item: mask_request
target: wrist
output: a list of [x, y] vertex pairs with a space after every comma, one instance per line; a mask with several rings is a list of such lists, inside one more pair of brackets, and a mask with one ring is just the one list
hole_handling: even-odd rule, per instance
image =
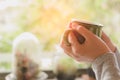
[[111, 50], [114, 54], [116, 50], [117, 49], [115, 45], [113, 45], [111, 49]]
[[106, 48], [102, 50], [95, 54], [94, 58], [92, 59], [94, 60], [99, 57], [103, 55], [108, 53], [112, 53], [112, 52], [107, 46]]
[[114, 44], [110, 41], [107, 43], [109, 48], [110, 48], [112, 52], [115, 52], [116, 51], [116, 47], [115, 44]]

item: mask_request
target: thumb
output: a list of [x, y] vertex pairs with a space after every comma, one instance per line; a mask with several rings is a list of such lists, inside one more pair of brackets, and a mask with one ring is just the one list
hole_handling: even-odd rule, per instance
[[74, 33], [73, 32], [72, 30], [69, 34], [68, 39], [71, 44], [71, 45], [75, 47], [80, 45], [80, 44], [77, 39]]
[[77, 50], [82, 49], [82, 44], [79, 43], [73, 31], [72, 30], [69, 34], [68, 38], [71, 45], [71, 49], [72, 49], [74, 55], [77, 56], [78, 56], [78, 52], [80, 52]]
[[89, 30], [87, 29], [83, 26], [77, 24], [73, 24], [72, 27], [72, 28], [78, 32], [80, 34], [86, 39], [90, 38], [94, 38], [95, 37], [94, 33], [93, 33]]
[[83, 26], [75, 26], [74, 29], [86, 39], [90, 38], [94, 38], [95, 36], [95, 34], [90, 31]]
[[110, 38], [106, 35], [108, 34], [104, 34], [106, 33], [102, 31], [102, 34], [101, 39], [106, 43], [110, 42]]

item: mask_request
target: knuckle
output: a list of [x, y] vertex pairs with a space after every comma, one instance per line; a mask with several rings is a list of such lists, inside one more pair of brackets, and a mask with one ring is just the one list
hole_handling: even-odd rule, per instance
[[82, 53], [79, 55], [84, 56], [84, 54]]
[[61, 45], [59, 46], [63, 48], [63, 44], [59, 44]]
[[77, 56], [78, 55], [79, 51], [76, 49], [75, 48], [74, 52]]
[[62, 41], [60, 44], [60, 47], [64, 47], [64, 43]]

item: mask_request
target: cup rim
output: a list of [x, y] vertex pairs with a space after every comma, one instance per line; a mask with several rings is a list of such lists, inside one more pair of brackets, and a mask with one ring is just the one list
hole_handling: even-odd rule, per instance
[[96, 26], [100, 28], [104, 27], [103, 26], [103, 25], [99, 23], [95, 23], [88, 21], [75, 19], [72, 19], [71, 22], [72, 24], [74, 22], [80, 24], [80, 23], [85, 24]]

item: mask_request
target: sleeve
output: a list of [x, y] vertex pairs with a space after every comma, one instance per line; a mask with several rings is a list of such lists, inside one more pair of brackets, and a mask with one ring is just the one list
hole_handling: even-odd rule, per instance
[[120, 80], [120, 72], [116, 58], [114, 54], [112, 53], [107, 53], [99, 57], [95, 60], [94, 60], [92, 64], [92, 68], [95, 73], [96, 77], [97, 80]]
[[120, 53], [118, 49], [116, 47], [115, 54], [117, 61], [119, 68], [120, 70]]

